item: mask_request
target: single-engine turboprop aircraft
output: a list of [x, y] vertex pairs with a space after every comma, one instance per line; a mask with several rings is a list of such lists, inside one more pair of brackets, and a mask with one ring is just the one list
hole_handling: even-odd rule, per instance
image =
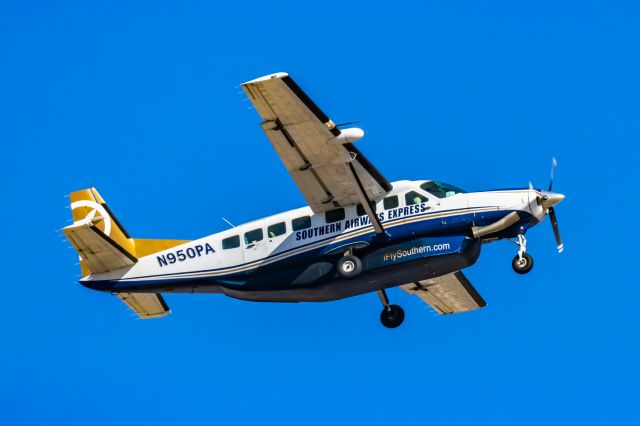
[[525, 232], [549, 215], [559, 251], [563, 248], [553, 207], [565, 197], [552, 191], [554, 158], [549, 189], [545, 191], [532, 188], [468, 193], [452, 185], [430, 180], [389, 182], [367, 159], [354, 144], [365, 135], [359, 128], [338, 128], [286, 73], [276, 73], [244, 83], [242, 87], [262, 119], [261, 126], [309, 205], [251, 222], [196, 240], [155, 240], [131, 238], [94, 187], [70, 194], [73, 223], [62, 230], [80, 256], [82, 275], [80, 283], [89, 288], [115, 294], [142, 318], [162, 317], [170, 312], [161, 293], [217, 293], [249, 301], [290, 302], [314, 302], [335, 300], [377, 291], [383, 306], [381, 321], [384, 326], [394, 329], [404, 321], [404, 310], [399, 306], [391, 304], [384, 289], [399, 286], [408, 293], [416, 295], [440, 314], [458, 313], [484, 307], [485, 302], [460, 270], [476, 263], [483, 243], [509, 238], [519, 247], [511, 265], [518, 274], [531, 271], [533, 260], [526, 252]]

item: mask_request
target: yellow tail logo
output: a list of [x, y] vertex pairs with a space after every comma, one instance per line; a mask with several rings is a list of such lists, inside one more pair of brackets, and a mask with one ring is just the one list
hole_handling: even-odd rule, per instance
[[[136, 259], [189, 242], [189, 240], [173, 240], [139, 239], [132, 238], [123, 227], [95, 188], [90, 188], [74, 192], [70, 194], [71, 207], [74, 223], [83, 222], [88, 222], [112, 244], [123, 250]], [[85, 259], [81, 258], [82, 276], [90, 275], [91, 271]]]

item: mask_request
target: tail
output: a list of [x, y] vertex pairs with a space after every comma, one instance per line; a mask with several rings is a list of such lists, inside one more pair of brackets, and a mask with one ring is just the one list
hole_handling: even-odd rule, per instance
[[[80, 265], [83, 278], [93, 274], [103, 273], [133, 266], [142, 257], [188, 242], [188, 240], [171, 240], [135, 239], [131, 237], [96, 190], [92, 188], [70, 193], [71, 208], [74, 223], [62, 229], [64, 233], [80, 256]], [[160, 294], [148, 293], [120, 293], [119, 297], [142, 318], [153, 318], [163, 316], [170, 312]]]
[[185, 240], [134, 239], [128, 233], [95, 188], [91, 188], [74, 192], [70, 194], [71, 209], [74, 223], [64, 228], [63, 231], [80, 256], [82, 276], [85, 277], [92, 274], [107, 272], [133, 265], [141, 257], [189, 242]]

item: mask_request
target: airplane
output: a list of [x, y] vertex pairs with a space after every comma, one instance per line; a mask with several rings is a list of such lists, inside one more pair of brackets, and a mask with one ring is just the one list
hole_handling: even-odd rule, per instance
[[440, 314], [460, 313], [484, 307], [486, 303], [461, 270], [476, 263], [483, 244], [506, 239], [515, 243], [518, 249], [511, 265], [517, 274], [527, 274], [533, 268], [533, 258], [528, 254], [525, 233], [549, 215], [559, 253], [563, 250], [554, 206], [564, 200], [564, 195], [552, 191], [554, 169], [557, 163], [553, 158], [549, 190], [529, 188], [468, 192], [444, 182], [426, 180], [389, 182], [354, 144], [364, 136], [364, 130], [336, 125], [286, 73], [275, 73], [243, 83], [242, 88], [262, 119], [261, 127], [309, 205], [253, 221], [195, 240], [138, 239], [130, 236], [94, 187], [70, 193], [73, 223], [61, 229], [79, 255], [82, 277], [79, 281], [84, 287], [116, 295], [142, 319], [163, 317], [171, 312], [162, 293], [216, 293], [248, 301], [273, 302], [312, 302], [331, 301], [377, 291], [383, 308], [379, 318], [383, 326], [394, 329], [403, 323], [406, 314], [401, 307], [390, 303], [386, 289], [398, 286], [409, 294], [417, 296]]

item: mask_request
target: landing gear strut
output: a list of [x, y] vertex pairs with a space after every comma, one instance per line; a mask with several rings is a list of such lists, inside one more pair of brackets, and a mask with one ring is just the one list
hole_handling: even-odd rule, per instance
[[378, 290], [378, 294], [383, 305], [383, 309], [380, 315], [380, 318], [382, 325], [388, 328], [395, 328], [399, 326], [403, 323], [405, 316], [404, 310], [398, 305], [390, 305], [387, 295], [385, 290]]
[[519, 248], [517, 254], [512, 261], [512, 266], [515, 272], [519, 274], [526, 274], [532, 269], [534, 264], [533, 259], [530, 255], [526, 254], [526, 239], [524, 234], [518, 234], [518, 240], [516, 243]]

